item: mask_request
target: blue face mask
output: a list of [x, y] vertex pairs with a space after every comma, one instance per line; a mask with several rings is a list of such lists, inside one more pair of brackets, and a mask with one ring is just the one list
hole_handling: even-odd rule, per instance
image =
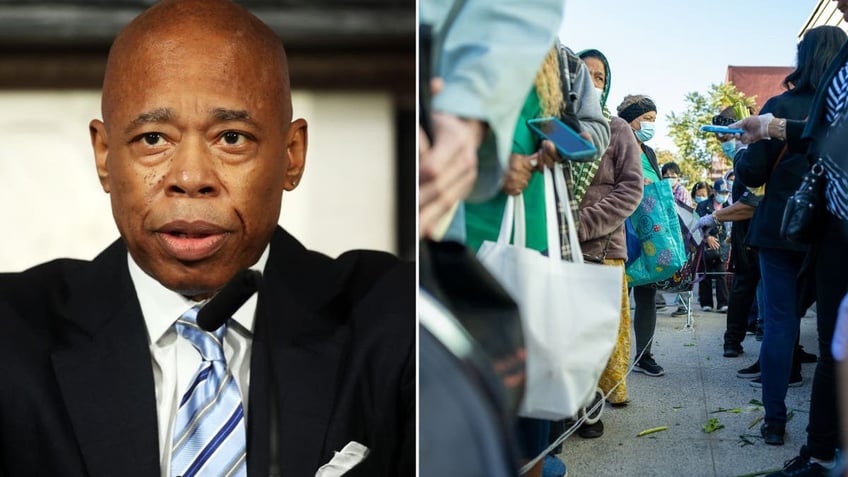
[[726, 182], [729, 190], [730, 188], [731, 192], [733, 187], [734, 181], [732, 180], [728, 180], [730, 179], [726, 180]]
[[655, 130], [654, 127], [655, 126], [654, 122], [646, 122], [642, 121], [640, 124], [641, 129], [634, 131], [637, 139], [641, 142], [646, 142], [650, 140], [654, 135]]
[[698, 203], [698, 204], [703, 202], [708, 199], [706, 198], [708, 197], [699, 196], [697, 196], [694, 198], [696, 203]]
[[724, 153], [728, 158], [733, 159], [735, 155], [736, 149], [736, 140], [730, 140], [721, 144]]
[[716, 200], [718, 203], [722, 203], [722, 204], [726, 202], [728, 198], [728, 194], [717, 194], [716, 196]]

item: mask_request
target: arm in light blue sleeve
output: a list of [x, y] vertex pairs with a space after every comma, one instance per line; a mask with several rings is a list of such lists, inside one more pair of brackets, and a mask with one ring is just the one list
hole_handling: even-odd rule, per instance
[[514, 127], [527, 93], [547, 51], [553, 45], [562, 20], [564, 0], [465, 0], [462, 5], [451, 10], [452, 2], [444, 0], [421, 0], [421, 20], [434, 25], [434, 74], [444, 79], [444, 89], [433, 98], [432, 109], [465, 118], [477, 119], [488, 124], [489, 132], [479, 153], [478, 178], [468, 200], [477, 201], [488, 199], [499, 191], [510, 153]]

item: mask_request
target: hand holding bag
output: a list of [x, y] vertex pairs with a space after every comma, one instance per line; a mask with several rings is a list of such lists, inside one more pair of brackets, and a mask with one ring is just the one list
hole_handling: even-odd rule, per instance
[[782, 220], [780, 234], [783, 239], [797, 243], [811, 243], [817, 229], [815, 225], [825, 206], [824, 194], [825, 186], [824, 165], [820, 157], [804, 176], [798, 189], [787, 201]]
[[[478, 252], [478, 258], [503, 285], [519, 305], [527, 353], [527, 378], [524, 398], [519, 411], [519, 416], [553, 420], [557, 420], [577, 415], [579, 409], [589, 401], [615, 344], [620, 318], [621, 289], [623, 274], [621, 268], [583, 263], [575, 226], [569, 214], [565, 214], [569, 221], [569, 236], [564, 238], [570, 242], [575, 262], [562, 261], [551, 172], [546, 168], [545, 177], [546, 230], [549, 257], [524, 247], [525, 240], [522, 196], [508, 198], [497, 242], [485, 241]], [[566, 194], [561, 166], [557, 164], [557, 194]], [[515, 245], [508, 244], [515, 224]]]

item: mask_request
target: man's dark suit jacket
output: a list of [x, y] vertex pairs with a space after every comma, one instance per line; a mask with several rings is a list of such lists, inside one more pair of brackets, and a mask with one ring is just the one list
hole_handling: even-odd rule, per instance
[[[275, 440], [282, 476], [310, 476], [351, 440], [367, 446], [372, 453], [348, 475], [414, 475], [415, 435], [415, 296], [414, 267], [385, 253], [360, 251], [349, 252], [334, 260], [306, 249], [279, 227], [274, 234], [259, 300], [253, 342], [248, 423], [248, 476], [269, 476], [270, 447]], [[159, 476], [160, 468], [155, 389], [145, 322], [128, 272], [126, 247], [118, 240], [91, 262], [61, 259], [16, 274], [0, 274], [0, 476]]]

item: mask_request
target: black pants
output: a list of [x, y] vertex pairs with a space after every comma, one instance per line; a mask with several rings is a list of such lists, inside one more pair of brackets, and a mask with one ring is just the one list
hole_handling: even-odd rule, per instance
[[635, 306], [635, 311], [633, 317], [636, 345], [636, 354], [637, 358], [641, 354], [643, 349], [647, 348], [643, 356], [651, 356], [651, 347], [649, 344], [654, 335], [656, 324], [657, 316], [655, 299], [657, 295], [657, 289], [651, 285], [633, 287]]
[[699, 301], [701, 306], [713, 306], [712, 284], [714, 280], [716, 284], [716, 301], [715, 308], [720, 308], [728, 304], [727, 296], [726, 273], [726, 265], [724, 261], [720, 259], [708, 260], [704, 259], [704, 271], [706, 274], [704, 278], [699, 284]]
[[724, 347], [733, 347], [740, 346], [746, 334], [750, 312], [756, 300], [757, 286], [760, 280], [760, 274], [758, 254], [753, 250], [743, 245], [744, 237], [737, 238], [737, 233], [731, 236], [733, 253], [732, 258], [734, 265], [734, 275], [729, 299], [724, 338]]
[[839, 220], [827, 213], [827, 220], [818, 243], [814, 245], [816, 255], [815, 268], [817, 295], [817, 325], [819, 348], [819, 357], [814, 376], [811, 395], [809, 423], [807, 429], [807, 445], [811, 455], [817, 458], [827, 460], [834, 457], [834, 451], [839, 445], [839, 421], [837, 401], [835, 368], [831, 347], [839, 305], [848, 288], [848, 276], [845, 272], [845, 264], [848, 259], [848, 222]]

